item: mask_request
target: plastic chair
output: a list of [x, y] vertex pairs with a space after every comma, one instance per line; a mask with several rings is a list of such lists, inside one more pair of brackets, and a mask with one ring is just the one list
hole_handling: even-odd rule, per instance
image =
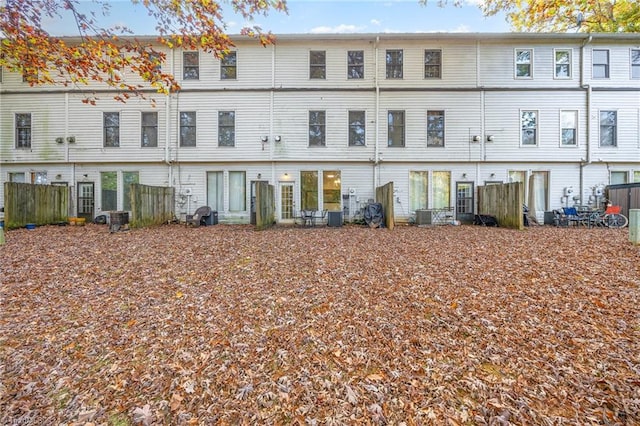
[[202, 206], [195, 210], [194, 215], [186, 215], [186, 225], [189, 226], [199, 227], [201, 225], [206, 225], [206, 218], [210, 216], [212, 212], [210, 206]]

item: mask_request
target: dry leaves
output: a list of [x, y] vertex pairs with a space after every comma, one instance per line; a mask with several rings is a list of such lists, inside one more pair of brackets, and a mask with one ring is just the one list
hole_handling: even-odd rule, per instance
[[399, 227], [392, 231], [359, 227], [327, 228], [276, 228], [256, 233], [250, 226], [183, 227], [178, 225], [110, 234], [105, 226], [90, 225], [85, 227], [47, 227], [7, 232], [7, 243], [0, 247], [0, 424], [138, 424], [142, 425], [277, 424], [487, 424], [636, 424], [640, 422], [640, 249], [628, 243], [627, 230], [532, 228], [522, 231], [468, 226], [423, 228]]

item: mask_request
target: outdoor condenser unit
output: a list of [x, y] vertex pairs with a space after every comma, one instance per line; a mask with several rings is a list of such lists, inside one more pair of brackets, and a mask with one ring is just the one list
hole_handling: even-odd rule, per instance
[[432, 223], [432, 213], [434, 213], [430, 210], [416, 210], [416, 224], [419, 225], [431, 225]]

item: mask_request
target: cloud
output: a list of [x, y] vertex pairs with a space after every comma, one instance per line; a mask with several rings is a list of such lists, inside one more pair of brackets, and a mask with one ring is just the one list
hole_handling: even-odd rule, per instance
[[321, 26], [310, 29], [310, 33], [317, 34], [325, 34], [330, 33], [328, 34], [339, 33], [356, 33], [364, 30], [367, 27], [353, 25], [341, 24], [333, 27], [325, 26]]
[[375, 19], [371, 19], [370, 22], [372, 25], [376, 26], [380, 26], [382, 22], [379, 20]]

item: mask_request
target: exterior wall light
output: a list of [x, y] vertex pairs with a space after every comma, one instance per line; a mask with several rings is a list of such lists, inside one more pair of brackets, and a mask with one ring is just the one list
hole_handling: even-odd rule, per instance
[[486, 137], [486, 141], [489, 142], [493, 142], [494, 140], [494, 136], [492, 135], [487, 135]]
[[267, 143], [268, 141], [268, 136], [262, 136], [261, 139], [262, 143]]
[[281, 137], [280, 135], [276, 135], [274, 139], [276, 140], [274, 141], [278, 143], [281, 142]]

